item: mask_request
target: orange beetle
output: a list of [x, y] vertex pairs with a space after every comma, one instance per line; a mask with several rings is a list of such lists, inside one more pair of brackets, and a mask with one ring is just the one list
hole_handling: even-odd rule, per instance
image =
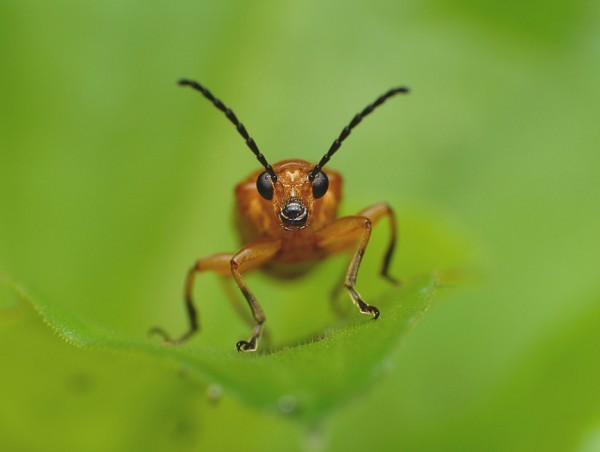
[[163, 329], [153, 328], [151, 332], [161, 335], [165, 344], [177, 344], [187, 341], [199, 328], [198, 315], [191, 295], [195, 274], [209, 270], [224, 275], [231, 274], [248, 303], [256, 323], [249, 340], [236, 342], [237, 351], [256, 351], [266, 317], [254, 294], [248, 289], [242, 273], [259, 268], [277, 276], [299, 276], [309, 270], [312, 264], [330, 254], [346, 250], [353, 245], [357, 246], [343, 283], [360, 312], [377, 319], [381, 313], [377, 308], [366, 303], [355, 289], [357, 273], [374, 225], [385, 215], [390, 219], [391, 235], [381, 269], [381, 275], [393, 283], [399, 283], [387, 273], [396, 242], [396, 221], [394, 213], [387, 203], [378, 203], [361, 211], [355, 216], [336, 218], [341, 192], [342, 178], [337, 172], [322, 169], [350, 133], [366, 116], [389, 98], [400, 93], [408, 93], [408, 87], [398, 87], [389, 90], [354, 116], [318, 163], [312, 164], [303, 160], [286, 160], [270, 166], [256, 144], [232, 111], [200, 84], [189, 80], [180, 80], [178, 85], [191, 87], [201, 93], [231, 121], [264, 168], [253, 173], [235, 188], [237, 206], [236, 222], [244, 245], [237, 253], [219, 253], [198, 260], [188, 271], [184, 289], [185, 303], [190, 325], [189, 330], [179, 338], [173, 340]]

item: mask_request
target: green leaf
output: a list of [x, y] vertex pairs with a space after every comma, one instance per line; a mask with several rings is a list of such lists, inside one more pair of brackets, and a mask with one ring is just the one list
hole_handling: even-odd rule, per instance
[[126, 350], [169, 359], [184, 369], [190, 376], [214, 381], [225, 390], [247, 403], [258, 408], [294, 415], [307, 420], [314, 420], [373, 385], [384, 369], [390, 353], [398, 342], [431, 306], [437, 289], [437, 277], [433, 274], [413, 279], [405, 288], [391, 290], [381, 301], [382, 317], [375, 322], [362, 317], [350, 322], [342, 322], [326, 330], [319, 336], [297, 345], [251, 354], [218, 351], [205, 346], [162, 346], [151, 340], [138, 340], [88, 324], [70, 316], [5, 276], [0, 280], [23, 300], [31, 304], [51, 328], [68, 343], [81, 347], [104, 347], [116, 350]]

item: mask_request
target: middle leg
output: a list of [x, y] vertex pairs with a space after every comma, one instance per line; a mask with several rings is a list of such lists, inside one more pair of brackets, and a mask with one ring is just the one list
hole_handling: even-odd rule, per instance
[[399, 280], [389, 274], [389, 268], [396, 245], [397, 239], [397, 224], [394, 212], [390, 206], [386, 202], [381, 202], [363, 209], [357, 215], [369, 218], [374, 227], [380, 219], [385, 216], [389, 217], [390, 231], [390, 239], [382, 263], [380, 274], [386, 279], [392, 283], [397, 285], [401, 284]]

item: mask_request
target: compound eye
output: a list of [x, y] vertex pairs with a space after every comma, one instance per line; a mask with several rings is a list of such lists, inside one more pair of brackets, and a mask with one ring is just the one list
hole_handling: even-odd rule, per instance
[[313, 195], [315, 199], [321, 198], [327, 192], [329, 185], [329, 181], [327, 175], [321, 170], [315, 177], [312, 187]]
[[259, 175], [256, 183], [257, 189], [259, 193], [264, 199], [268, 200], [272, 200], [274, 191], [272, 182], [271, 181], [271, 176], [265, 171]]

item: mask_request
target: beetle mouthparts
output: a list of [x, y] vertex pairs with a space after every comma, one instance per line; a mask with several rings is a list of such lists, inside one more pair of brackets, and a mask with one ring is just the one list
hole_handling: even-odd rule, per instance
[[306, 208], [299, 200], [293, 198], [288, 201], [280, 212], [280, 218], [286, 226], [295, 226], [300, 229], [304, 229], [308, 216], [308, 212]]

